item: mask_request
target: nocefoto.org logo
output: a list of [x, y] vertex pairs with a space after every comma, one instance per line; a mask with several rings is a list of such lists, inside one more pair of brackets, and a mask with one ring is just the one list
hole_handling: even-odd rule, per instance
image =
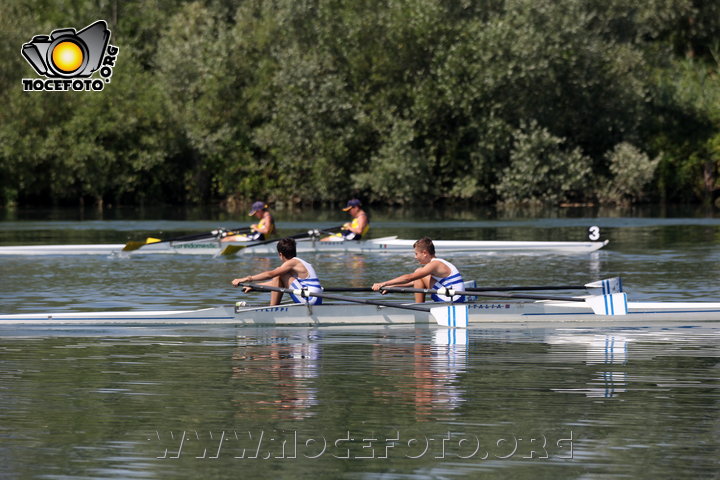
[[[55, 29], [50, 35], [35, 35], [30, 42], [23, 44], [21, 51], [22, 55], [39, 75], [46, 78], [22, 78], [23, 91], [103, 91], [105, 83], [110, 83], [119, 48], [109, 44], [110, 32], [105, 21], [100, 20], [79, 31], [72, 28]], [[89, 78], [98, 70], [100, 78]]]

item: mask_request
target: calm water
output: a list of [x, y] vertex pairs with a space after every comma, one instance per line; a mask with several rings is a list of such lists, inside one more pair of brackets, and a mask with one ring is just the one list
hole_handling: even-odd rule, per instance
[[[0, 478], [349, 478], [425, 479], [438, 478], [718, 478], [720, 398], [720, 326], [711, 323], [624, 328], [549, 326], [530, 329], [474, 327], [449, 342], [449, 331], [433, 328], [44, 328], [0, 328]], [[600, 252], [582, 256], [456, 256], [451, 259], [480, 284], [576, 283], [620, 274], [633, 299], [720, 301], [720, 220], [717, 215], [597, 216], [579, 212], [539, 218], [508, 218], [476, 211], [427, 215], [375, 214], [373, 236], [394, 235], [411, 238], [426, 234], [449, 239], [582, 240], [588, 225], [597, 223], [612, 243]], [[216, 259], [167, 256], [122, 259], [93, 257], [1, 258], [0, 312], [145, 308], [194, 308], [243, 299], [262, 300], [264, 296], [245, 297], [228, 285], [234, 275], [274, 267], [276, 259], [248, 257]], [[152, 220], [144, 218], [75, 218], [73, 213], [29, 212], [0, 220], [0, 244], [122, 242], [162, 230], [171, 234], [244, 224], [246, 218]], [[415, 268], [410, 252], [406, 257], [322, 255], [308, 257], [330, 285], [364, 285]], [[322, 224], [328, 226], [344, 219], [334, 211], [279, 215], [284, 234]]]

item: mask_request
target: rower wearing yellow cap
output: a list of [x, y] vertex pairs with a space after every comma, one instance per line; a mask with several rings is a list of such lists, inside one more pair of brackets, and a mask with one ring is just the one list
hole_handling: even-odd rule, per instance
[[362, 236], [366, 235], [369, 229], [369, 222], [367, 214], [361, 207], [362, 205], [359, 199], [354, 199], [348, 200], [346, 207], [342, 210], [347, 212], [353, 217], [351, 222], [344, 224], [340, 233], [324, 238], [320, 241], [335, 241], [360, 240]]

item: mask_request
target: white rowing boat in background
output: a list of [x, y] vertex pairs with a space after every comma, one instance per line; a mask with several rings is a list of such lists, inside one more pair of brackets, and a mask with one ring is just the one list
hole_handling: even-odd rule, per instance
[[[545, 253], [578, 254], [589, 253], [597, 250], [607, 245], [608, 241], [567, 242], [551, 241], [493, 241], [451, 240], [432, 240], [438, 255], [453, 253], [487, 253], [491, 252], [508, 253], [531, 253], [540, 252]], [[312, 239], [297, 241], [297, 247], [298, 253], [334, 253], [338, 252], [357, 253], [390, 253], [401, 252], [406, 253], [411, 251], [416, 240], [399, 239], [395, 236], [361, 241], [322, 242]], [[237, 253], [258, 254], [276, 254], [276, 243], [242, 249]]]
[[[52, 245], [10, 246], [0, 247], [0, 255], [25, 255], [29, 256], [44, 255], [137, 255], [160, 254], [221, 255], [276, 255], [276, 241], [256, 244], [248, 242], [226, 242], [212, 238], [192, 241], [173, 241], [150, 243], [131, 251], [124, 251], [126, 245], [120, 244], [90, 245]], [[433, 240], [438, 255], [453, 253], [486, 253], [519, 254], [547, 253], [562, 254], [583, 254], [593, 252], [607, 245], [608, 241], [573, 241], [569, 242], [551, 241], [489, 241]], [[355, 253], [359, 254], [409, 252], [415, 240], [404, 240], [394, 236], [361, 241], [322, 242], [315, 239], [297, 239], [297, 254], [316, 253]]]
[[[386, 306], [355, 303], [327, 303], [310, 307], [302, 304], [284, 304], [277, 306], [222, 306], [197, 310], [101, 312], [67, 312], [0, 315], [0, 325], [107, 325], [130, 326], [173, 325], [277, 325], [300, 326], [438, 324], [435, 313], [428, 311], [433, 304], [406, 304], [385, 302]], [[597, 323], [630, 324], [660, 322], [720, 322], [720, 302], [627, 302], [627, 314], [621, 315], [596, 314], [590, 304], [583, 302], [551, 301], [522, 301], [511, 300], [472, 303], [467, 304], [469, 325], [500, 323], [520, 324], [593, 322]], [[408, 307], [419, 307], [419, 310], [409, 310]]]
[[101, 244], [71, 245], [38, 245], [16, 246], [4, 246], [0, 247], [0, 255], [11, 256], [46, 256], [85, 255], [93, 255], [110, 256], [119, 254], [122, 250], [125, 244]]

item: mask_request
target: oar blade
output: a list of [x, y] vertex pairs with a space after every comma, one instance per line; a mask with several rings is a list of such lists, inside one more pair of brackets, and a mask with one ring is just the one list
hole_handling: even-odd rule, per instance
[[221, 250], [220, 255], [225, 256], [230, 256], [235, 254], [240, 251], [249, 246], [250, 245], [228, 245]]
[[600, 295], [587, 297], [585, 301], [592, 308], [594, 313], [598, 315], [611, 316], [616, 316], [627, 315], [628, 311], [627, 304], [627, 295], [624, 293], [615, 293], [607, 295]]
[[431, 317], [434, 318], [438, 325], [453, 328], [467, 328], [468, 324], [468, 306], [465, 304], [453, 304], [440, 307], [432, 307], [430, 310]]
[[123, 247], [122, 251], [133, 251], [138, 249], [142, 247], [147, 244], [145, 241], [130, 241], [126, 243], [127, 244]]
[[593, 294], [596, 295], [607, 295], [624, 292], [623, 291], [622, 281], [620, 277], [614, 277], [602, 280], [586, 284], [585, 283], [585, 288]]

